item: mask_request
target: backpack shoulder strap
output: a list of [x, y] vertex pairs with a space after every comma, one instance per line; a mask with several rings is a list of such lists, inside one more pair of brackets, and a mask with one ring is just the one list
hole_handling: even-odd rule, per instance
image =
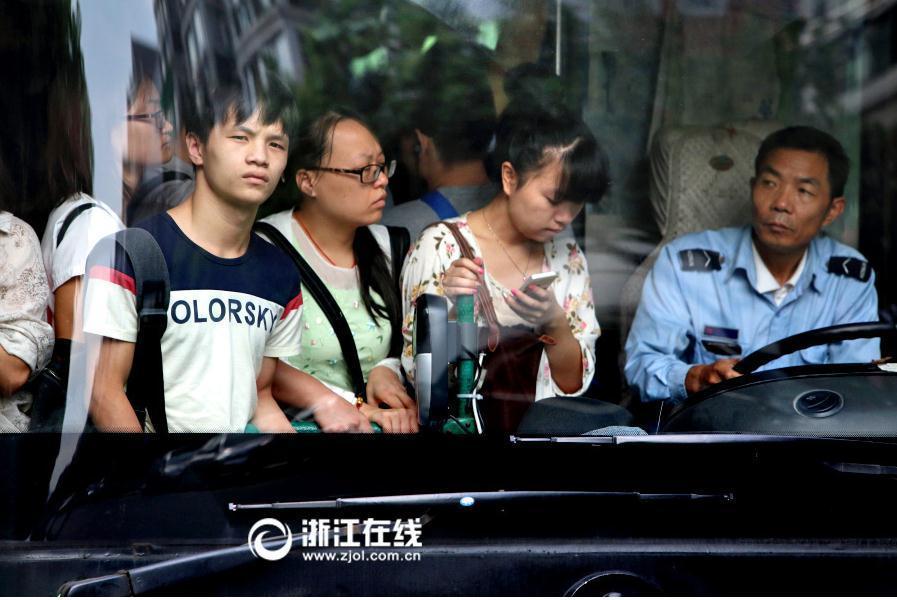
[[428, 205], [436, 214], [442, 220], [459, 216], [458, 212], [445, 195], [438, 191], [438, 188], [428, 192], [421, 197], [421, 201]]
[[127, 395], [142, 425], [142, 414], [148, 415], [156, 432], [164, 434], [168, 432], [165, 410], [164, 383], [161, 347], [161, 338], [167, 326], [167, 314], [170, 292], [170, 282], [165, 258], [157, 242], [148, 231], [140, 228], [129, 228], [115, 234], [116, 245], [123, 250], [134, 269], [138, 319], [138, 332], [133, 361], [127, 384]]
[[366, 386], [352, 332], [339, 306], [323, 282], [285, 236], [272, 224], [265, 222], [257, 222], [254, 227], [255, 231], [265, 236], [271, 243], [279, 248], [291, 258], [299, 271], [302, 283], [319, 305], [333, 328], [338, 339], [343, 356], [353, 384], [353, 391], [356, 396], [366, 399]]
[[67, 231], [78, 216], [82, 213], [96, 206], [98, 204], [91, 202], [90, 202], [77, 206], [68, 213], [63, 221], [56, 239], [55, 246], [57, 249], [62, 241]]

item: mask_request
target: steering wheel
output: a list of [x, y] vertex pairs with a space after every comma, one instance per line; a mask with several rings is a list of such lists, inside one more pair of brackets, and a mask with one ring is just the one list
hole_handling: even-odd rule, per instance
[[660, 430], [665, 432], [700, 431], [771, 432], [782, 431], [816, 434], [844, 431], [861, 431], [894, 435], [893, 417], [897, 408], [897, 376], [880, 370], [875, 364], [843, 364], [805, 365], [754, 373], [757, 369], [781, 357], [809, 347], [855, 339], [891, 337], [897, 334], [897, 325], [878, 322], [867, 322], [832, 326], [808, 331], [782, 339], [751, 353], [732, 368], [744, 376], [722, 381], [690, 396], [663, 419]]
[[838, 325], [811, 330], [781, 339], [753, 352], [734, 365], [733, 369], [743, 375], [751, 373], [767, 363], [794, 352], [818, 345], [828, 344], [855, 339], [874, 338], [897, 335], [897, 326], [890, 324], [878, 322], [863, 322], [858, 323]]

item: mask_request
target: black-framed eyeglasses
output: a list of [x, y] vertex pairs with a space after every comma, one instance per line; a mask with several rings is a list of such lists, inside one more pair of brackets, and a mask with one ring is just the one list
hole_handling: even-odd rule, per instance
[[357, 169], [349, 169], [329, 167], [313, 167], [308, 170], [315, 170], [339, 173], [350, 174], [358, 176], [362, 184], [371, 184], [377, 181], [381, 173], [386, 173], [387, 179], [393, 176], [396, 166], [396, 160], [392, 160], [387, 163], [373, 163]]
[[156, 127], [161, 131], [164, 127], [165, 119], [163, 112], [162, 110], [151, 113], [136, 114], [130, 115], [126, 115], [127, 120], [152, 121]]

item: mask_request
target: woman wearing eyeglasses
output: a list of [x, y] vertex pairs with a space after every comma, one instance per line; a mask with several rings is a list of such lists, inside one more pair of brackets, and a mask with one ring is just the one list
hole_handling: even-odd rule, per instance
[[[352, 391], [352, 380], [335, 333], [326, 316], [303, 284], [303, 321], [300, 353], [279, 364], [273, 390], [278, 401], [313, 411], [315, 421], [326, 431], [370, 431], [369, 421], [377, 423], [387, 432], [406, 433], [417, 431], [417, 407], [405, 391], [398, 358], [401, 350], [401, 304], [391, 269], [390, 239], [386, 228], [378, 224], [386, 202], [388, 178], [394, 173], [395, 161], [387, 161], [376, 137], [358, 117], [339, 111], [329, 111], [303, 127], [296, 145], [295, 181], [301, 196], [297, 208], [266, 217], [293, 245], [330, 291], [348, 322], [366, 382], [367, 402], [357, 402]], [[308, 374], [323, 383], [332, 391], [310, 384]]]
[[132, 90], [129, 96], [128, 112], [126, 116], [126, 143], [123, 147], [122, 156], [123, 204], [122, 214], [127, 213], [127, 206], [144, 176], [147, 168], [163, 164], [170, 160], [173, 154], [172, 137], [173, 127], [164, 116], [161, 107], [159, 92], [152, 78], [144, 78]]

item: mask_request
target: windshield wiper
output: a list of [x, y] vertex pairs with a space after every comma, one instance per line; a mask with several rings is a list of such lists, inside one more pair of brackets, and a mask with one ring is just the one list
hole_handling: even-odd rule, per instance
[[396, 507], [451, 507], [470, 508], [485, 504], [505, 504], [516, 502], [555, 500], [585, 500], [628, 499], [638, 501], [715, 501], [727, 503], [735, 500], [732, 492], [708, 494], [696, 493], [649, 493], [634, 491], [537, 490], [515, 491], [495, 491], [444, 493], [433, 493], [344, 498], [325, 500], [265, 503], [257, 504], [228, 504], [229, 510], [234, 511], [267, 510], [297, 510]]
[[[261, 559], [254, 555], [248, 543], [242, 545], [197, 553], [148, 565], [120, 571], [109, 575], [67, 582], [61, 586], [58, 592], [58, 596], [128, 596], [145, 594], [199, 577], [220, 573]], [[286, 535], [264, 539], [261, 543], [266, 549], [275, 550], [284, 546]], [[304, 534], [291, 535], [292, 544], [301, 545]]]
[[897, 478], [897, 466], [876, 464], [837, 462], [832, 462], [824, 461], [822, 464], [828, 468], [835, 471], [846, 474], [886, 478], [893, 477]]
[[832, 435], [822, 436], [814, 434], [803, 434], [799, 433], [787, 434], [721, 433], [705, 433], [679, 433], [648, 435], [622, 436], [541, 436], [537, 437], [527, 436], [510, 436], [510, 442], [517, 444], [546, 444], [623, 445], [653, 445], [676, 444], [690, 445], [703, 444], [721, 444], [794, 443], [813, 444], [833, 442], [861, 445], [897, 447], [895, 440], [897, 436], [885, 438], [868, 438], [840, 437]]

